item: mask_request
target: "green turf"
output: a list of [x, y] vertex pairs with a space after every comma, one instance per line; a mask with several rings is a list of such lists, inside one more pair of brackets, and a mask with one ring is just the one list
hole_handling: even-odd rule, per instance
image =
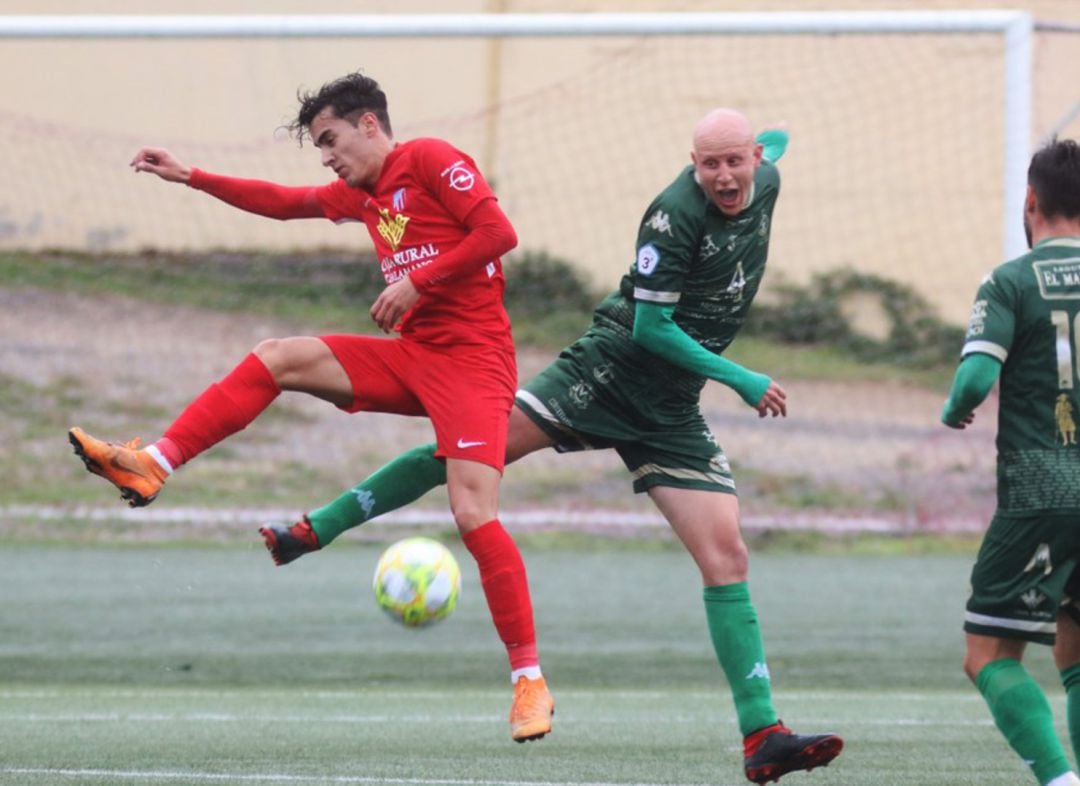
[[[378, 548], [347, 542], [285, 568], [274, 568], [259, 545], [212, 548], [6, 545], [0, 550], [3, 602], [0, 614], [0, 784], [235, 783], [338, 784], [744, 784], [730, 696], [709, 648], [695, 571], [684, 552], [673, 550], [527, 550], [543, 663], [558, 700], [555, 732], [542, 742], [517, 747], [508, 739], [506, 667], [467, 555], [457, 548], [465, 580], [462, 602], [452, 618], [428, 631], [401, 630], [375, 609], [368, 585]], [[754, 555], [751, 584], [766, 638], [778, 711], [798, 729], [831, 729], [846, 735], [848, 749], [832, 767], [784, 778], [784, 785], [1034, 784], [994, 729], [982, 701], [959, 673], [962, 641], [959, 625], [971, 557], [952, 555], [909, 556], [784, 554]], [[1063, 698], [1045, 648], [1034, 648], [1029, 659], [1061, 719]]]

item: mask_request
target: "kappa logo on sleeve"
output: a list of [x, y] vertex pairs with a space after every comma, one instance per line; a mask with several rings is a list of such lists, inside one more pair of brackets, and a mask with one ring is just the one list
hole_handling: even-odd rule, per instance
[[638, 249], [636, 260], [637, 271], [644, 276], [650, 276], [655, 272], [660, 260], [660, 254], [656, 247], [651, 244], [646, 244]]
[[646, 221], [646, 225], [657, 232], [673, 236], [669, 214], [664, 213], [661, 209], [657, 209], [657, 211]]

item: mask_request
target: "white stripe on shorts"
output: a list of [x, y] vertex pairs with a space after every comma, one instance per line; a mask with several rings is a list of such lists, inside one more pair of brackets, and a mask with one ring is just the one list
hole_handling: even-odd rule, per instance
[[536, 396], [524, 389], [519, 389], [515, 395], [515, 399], [521, 403], [526, 408], [532, 411], [577, 442], [583, 449], [591, 450], [595, 447], [585, 439], [577, 432], [568, 426], [551, 412]]
[[637, 480], [649, 474], [660, 474], [675, 478], [713, 483], [734, 490], [736, 485], [732, 479], [719, 474], [702, 472], [695, 470], [670, 468], [651, 463], [647, 463], [637, 468], [632, 474], [632, 479]]
[[966, 622], [989, 627], [996, 627], [1024, 632], [1056, 634], [1056, 621], [1044, 622], [1017, 620], [974, 613], [966, 610], [964, 618]]

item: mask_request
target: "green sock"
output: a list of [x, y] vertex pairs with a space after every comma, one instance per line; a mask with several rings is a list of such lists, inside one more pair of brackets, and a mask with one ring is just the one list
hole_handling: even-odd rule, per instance
[[1019, 661], [1010, 657], [990, 662], [977, 675], [976, 686], [987, 702], [997, 726], [1016, 753], [1029, 765], [1040, 784], [1045, 784], [1054, 778], [1070, 770], [1070, 765], [1055, 731], [1051, 709], [1044, 693]]
[[446, 483], [446, 465], [434, 457], [435, 444], [431, 443], [410, 450], [396, 457], [367, 478], [328, 504], [309, 513], [308, 518], [321, 546], [325, 547], [341, 533], [385, 513], [401, 507], [419, 498], [436, 486]]
[[731, 687], [741, 732], [743, 736], [777, 722], [777, 716], [771, 700], [771, 684], [756, 612], [751, 602], [747, 582], [704, 588], [704, 600], [709, 630], [716, 655]]
[[1062, 681], [1066, 690], [1068, 727], [1074, 755], [1080, 761], [1080, 664], [1075, 664], [1060, 672]]

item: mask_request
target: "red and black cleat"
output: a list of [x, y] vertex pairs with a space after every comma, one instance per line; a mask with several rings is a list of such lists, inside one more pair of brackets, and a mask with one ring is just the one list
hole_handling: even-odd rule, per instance
[[267, 549], [276, 565], [285, 565], [305, 554], [321, 549], [316, 535], [306, 517], [291, 526], [276, 524], [267, 524], [259, 529]]
[[842, 738], [833, 734], [798, 735], [779, 722], [748, 735], [744, 742], [744, 762], [746, 777], [758, 785], [773, 781], [779, 781], [780, 777], [790, 772], [802, 770], [809, 771], [820, 766], [825, 766], [838, 756], [844, 745]]

